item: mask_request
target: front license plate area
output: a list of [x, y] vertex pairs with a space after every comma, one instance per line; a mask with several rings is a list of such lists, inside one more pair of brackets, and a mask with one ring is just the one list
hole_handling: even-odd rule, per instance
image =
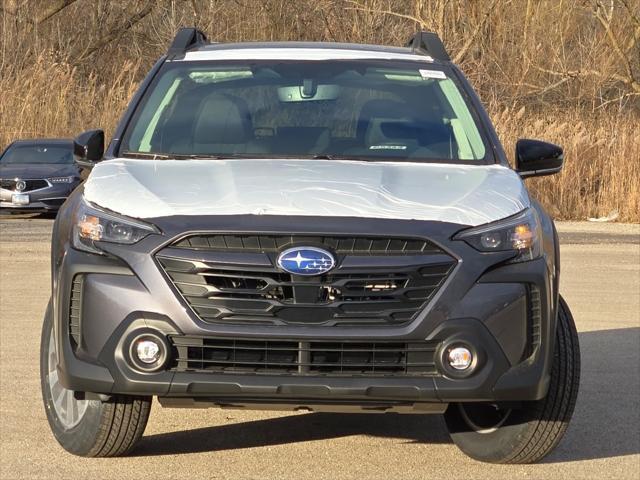
[[30, 201], [29, 195], [27, 194], [13, 194], [12, 197], [12, 204], [17, 205], [29, 205]]

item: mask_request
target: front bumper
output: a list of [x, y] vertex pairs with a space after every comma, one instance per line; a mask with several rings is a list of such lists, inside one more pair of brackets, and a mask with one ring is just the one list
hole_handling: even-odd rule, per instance
[[[553, 276], [545, 259], [496, 267], [505, 258], [478, 253], [462, 242], [456, 242], [451, 252], [463, 260], [439, 294], [416, 319], [407, 325], [395, 327], [351, 327], [329, 328], [318, 326], [269, 326], [215, 325], [201, 321], [175, 294], [150, 252], [156, 251], [166, 239], [151, 235], [132, 248], [108, 247], [116, 258], [87, 254], [68, 248], [54, 272], [54, 310], [57, 340], [61, 357], [59, 371], [62, 384], [73, 390], [109, 394], [156, 395], [166, 400], [195, 398], [221, 404], [252, 404], [279, 403], [299, 405], [318, 404], [398, 405], [462, 401], [519, 401], [540, 399], [546, 394], [555, 326]], [[300, 341], [415, 342], [427, 341], [438, 346], [434, 359], [437, 372], [426, 375], [356, 375], [352, 376], [191, 372], [170, 369], [148, 374], [136, 369], [127, 358], [128, 340], [134, 332], [152, 331], [162, 336], [191, 336], [250, 339], [280, 339]], [[468, 343], [476, 350], [479, 363], [473, 373], [465, 377], [453, 375], [440, 363], [442, 349], [456, 342]], [[74, 346], [69, 334], [70, 297], [76, 275], [83, 275], [81, 341]], [[420, 232], [427, 238], [446, 244], [458, 225], [438, 232]], [[392, 222], [388, 226], [405, 234], [424, 222]], [[236, 231], [238, 226], [222, 224], [221, 231]]]
[[[81, 183], [77, 181], [70, 184], [53, 184], [49, 183], [49, 186], [35, 190], [21, 192], [0, 188], [0, 208], [7, 209], [12, 211], [31, 212], [36, 212], [57, 211], [66, 200], [73, 190]], [[12, 199], [14, 194], [23, 194], [29, 196], [29, 203], [25, 205], [13, 203]]]

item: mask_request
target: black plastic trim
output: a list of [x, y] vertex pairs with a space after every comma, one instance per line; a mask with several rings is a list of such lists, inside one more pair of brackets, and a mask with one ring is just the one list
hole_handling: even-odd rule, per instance
[[172, 58], [177, 55], [182, 55], [188, 50], [203, 44], [207, 43], [207, 38], [205, 33], [198, 29], [193, 27], [184, 27], [179, 29], [167, 52], [167, 56]]
[[418, 31], [409, 41], [406, 46], [411, 47], [413, 52], [420, 54], [424, 52], [433, 58], [433, 59], [445, 62], [449, 62], [451, 59], [442, 41], [437, 33], [426, 31]]

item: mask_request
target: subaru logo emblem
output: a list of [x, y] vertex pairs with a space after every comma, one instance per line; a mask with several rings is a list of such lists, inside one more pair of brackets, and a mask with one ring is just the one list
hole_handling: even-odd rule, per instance
[[335, 259], [332, 254], [322, 249], [311, 247], [295, 247], [283, 251], [278, 257], [277, 262], [279, 267], [287, 272], [297, 275], [320, 275], [325, 273], [335, 267]]

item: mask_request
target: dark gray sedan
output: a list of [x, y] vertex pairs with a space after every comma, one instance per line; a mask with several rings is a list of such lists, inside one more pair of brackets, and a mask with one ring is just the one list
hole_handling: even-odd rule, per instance
[[34, 140], [21, 140], [11, 143], [0, 156], [0, 208], [15, 211], [32, 211], [36, 212], [57, 211], [68, 196], [81, 181], [78, 167], [73, 163], [72, 142], [66, 139], [36, 139]]

